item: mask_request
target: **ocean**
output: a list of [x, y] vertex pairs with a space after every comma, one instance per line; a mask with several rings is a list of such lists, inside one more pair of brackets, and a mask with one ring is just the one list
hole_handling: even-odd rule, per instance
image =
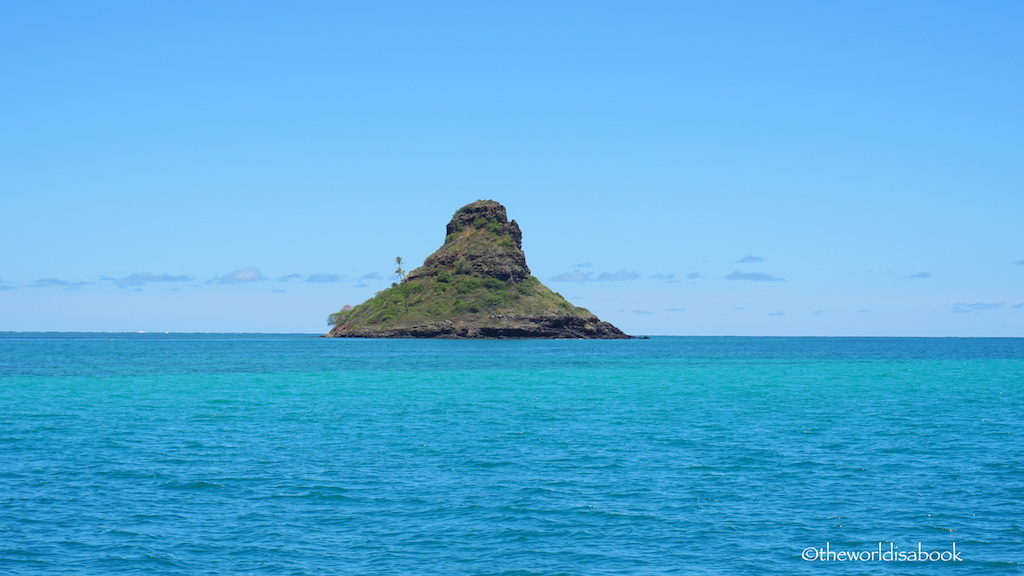
[[[699, 574], [1020, 574], [1024, 567], [1024, 339], [806, 338], [659, 337], [626, 341], [476, 341], [323, 339], [308, 335], [96, 334], [0, 333], [0, 574], [536, 575]], [[925, 558], [882, 559], [881, 551], [920, 552]]]

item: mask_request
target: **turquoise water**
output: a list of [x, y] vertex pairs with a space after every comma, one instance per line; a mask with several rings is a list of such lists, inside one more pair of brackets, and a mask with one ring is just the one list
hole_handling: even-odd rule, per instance
[[[235, 335], [0, 334], [0, 574], [31, 574], [1019, 574], [1024, 560], [1024, 339], [666, 338], [637, 341], [421, 341], [335, 340], [303, 336]], [[802, 550], [827, 544], [834, 550], [864, 551], [892, 541], [898, 548], [961, 549], [962, 563], [856, 563], [802, 561]]]

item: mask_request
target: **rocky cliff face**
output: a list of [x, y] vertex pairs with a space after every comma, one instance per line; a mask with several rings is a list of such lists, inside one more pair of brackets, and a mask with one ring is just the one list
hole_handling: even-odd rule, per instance
[[399, 284], [381, 292], [363, 304], [331, 315], [334, 327], [326, 337], [416, 338], [587, 338], [620, 339], [630, 337], [614, 326], [601, 320], [585, 309], [573, 306], [530, 274], [521, 245], [522, 234], [517, 222], [508, 220], [505, 208], [497, 202], [482, 199], [460, 208], [447, 225], [445, 243]]
[[422, 277], [435, 276], [443, 272], [466, 274], [477, 277], [494, 278], [511, 282], [521, 282], [531, 275], [521, 245], [522, 234], [517, 222], [508, 220], [505, 207], [496, 202], [483, 200], [466, 205], [457, 211], [447, 226], [444, 245], [425, 260], [423, 266], [407, 275], [407, 281]]

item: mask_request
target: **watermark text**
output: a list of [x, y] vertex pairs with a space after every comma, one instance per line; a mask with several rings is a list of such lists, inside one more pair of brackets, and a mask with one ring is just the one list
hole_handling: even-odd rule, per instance
[[853, 550], [833, 549], [830, 542], [826, 542], [823, 547], [807, 547], [801, 553], [801, 559], [810, 562], [962, 562], [961, 552], [954, 541], [949, 549], [939, 550], [926, 549], [922, 543], [918, 542], [915, 548], [903, 549], [891, 542], [878, 542], [876, 548], [864, 550]]

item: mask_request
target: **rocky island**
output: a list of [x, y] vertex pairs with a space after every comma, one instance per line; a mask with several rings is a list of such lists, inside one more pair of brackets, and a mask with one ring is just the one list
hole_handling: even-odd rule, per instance
[[545, 286], [530, 273], [521, 244], [522, 234], [517, 222], [508, 220], [505, 207], [492, 200], [481, 200], [459, 208], [447, 226], [444, 244], [424, 261], [422, 266], [408, 273], [402, 280], [363, 303], [331, 315], [330, 321], [334, 326], [325, 337], [399, 338], [502, 338], [589, 339], [624, 339], [632, 337], [583, 308], [577, 307]]

